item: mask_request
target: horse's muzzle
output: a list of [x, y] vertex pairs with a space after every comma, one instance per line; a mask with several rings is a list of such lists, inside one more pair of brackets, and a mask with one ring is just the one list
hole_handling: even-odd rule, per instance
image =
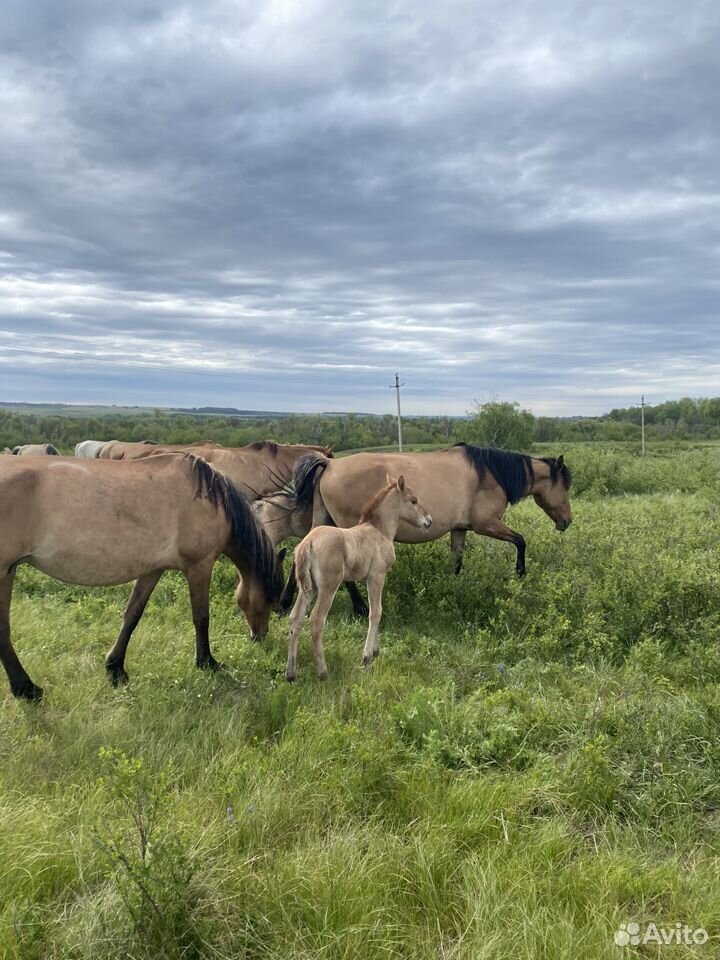
[[424, 529], [429, 529], [432, 525], [432, 517], [429, 515], [425, 515], [422, 521], [422, 525]]
[[556, 522], [556, 529], [560, 532], [564, 532], [570, 525], [572, 521], [570, 518], [566, 519], [560, 520]]

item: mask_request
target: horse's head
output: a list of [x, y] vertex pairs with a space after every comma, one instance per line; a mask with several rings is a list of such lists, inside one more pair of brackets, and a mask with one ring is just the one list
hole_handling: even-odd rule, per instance
[[395, 480], [388, 475], [387, 479], [390, 486], [394, 486], [400, 495], [400, 510], [399, 519], [418, 528], [428, 529], [432, 524], [432, 518], [419, 502], [415, 493], [406, 483], [402, 475]]
[[547, 470], [535, 471], [535, 477], [531, 490], [534, 500], [554, 522], [557, 530], [563, 532], [568, 528], [572, 520], [569, 498], [569, 490], [571, 482], [571, 475], [562, 455], [556, 459], [550, 458], [541, 458], [540, 462], [547, 466]]
[[235, 601], [246, 617], [250, 629], [251, 639], [255, 641], [262, 640], [267, 634], [271, 612], [279, 606], [280, 594], [283, 586], [282, 577], [282, 565], [286, 552], [286, 547], [277, 552], [276, 563], [276, 582], [271, 600], [266, 589], [257, 578], [248, 575], [239, 577], [238, 583], [235, 593]]

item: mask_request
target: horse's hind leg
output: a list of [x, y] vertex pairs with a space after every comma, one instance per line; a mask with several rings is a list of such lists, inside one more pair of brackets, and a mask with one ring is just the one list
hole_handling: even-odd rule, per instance
[[354, 615], [363, 618], [368, 616], [368, 607], [363, 598], [355, 581], [344, 581], [344, 585], [352, 602], [353, 612]]
[[209, 641], [209, 601], [210, 583], [213, 563], [203, 562], [184, 572], [188, 582], [193, 621], [196, 637], [196, 666], [203, 668], [209, 668], [213, 670], [223, 669], [223, 665], [214, 659], [211, 653]]
[[278, 610], [281, 615], [286, 615], [291, 609], [297, 585], [296, 574], [296, 565], [294, 557], [293, 559], [290, 571], [281, 595], [279, 603]]
[[323, 585], [318, 592], [318, 597], [310, 618], [310, 624], [313, 649], [317, 673], [320, 679], [327, 679], [327, 671], [322, 636], [327, 616], [340, 583], [337, 583], [333, 586]]
[[299, 593], [291, 614], [287, 664], [285, 676], [288, 682], [294, 681], [296, 677], [296, 668], [298, 641], [304, 618], [311, 598], [301, 587]]
[[33, 683], [23, 667], [11, 643], [10, 628], [10, 607], [15, 571], [11, 569], [0, 581], [0, 661], [5, 669], [9, 680], [11, 691], [15, 697], [30, 700], [40, 700], [43, 694], [42, 689]]
[[124, 662], [129, 641], [142, 615], [149, 599], [163, 572], [156, 571], [138, 578], [135, 583], [123, 616], [123, 624], [117, 639], [106, 657], [105, 666], [112, 684], [116, 687], [127, 682], [128, 676], [124, 668]]
[[378, 628], [382, 613], [382, 596], [385, 579], [385, 574], [368, 577], [369, 621], [366, 643], [363, 653], [363, 665], [368, 666], [379, 653]]

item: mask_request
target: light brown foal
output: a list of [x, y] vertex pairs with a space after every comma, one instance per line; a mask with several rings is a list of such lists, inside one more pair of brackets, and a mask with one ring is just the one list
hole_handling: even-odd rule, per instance
[[369, 602], [369, 625], [362, 661], [367, 666], [379, 652], [378, 629], [382, 611], [382, 595], [386, 574], [395, 561], [394, 539], [401, 519], [410, 525], [426, 529], [432, 525], [431, 519], [401, 475], [396, 481], [387, 476], [388, 484], [364, 507], [358, 524], [345, 529], [323, 526], [314, 527], [298, 546], [294, 554], [300, 593], [291, 613], [290, 632], [286, 680], [295, 680], [298, 639], [307, 609], [313, 597], [318, 596], [310, 618], [312, 642], [318, 677], [324, 680], [327, 676], [322, 635], [327, 616], [338, 588], [344, 580], [366, 580]]

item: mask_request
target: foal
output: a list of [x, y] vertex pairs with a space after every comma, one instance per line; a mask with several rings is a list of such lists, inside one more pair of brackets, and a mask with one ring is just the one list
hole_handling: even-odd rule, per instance
[[363, 654], [363, 663], [367, 666], [379, 652], [378, 627], [382, 611], [382, 594], [386, 574], [395, 561], [394, 539], [400, 520], [425, 529], [431, 526], [432, 520], [401, 476], [396, 480], [387, 476], [388, 484], [364, 507], [358, 525], [344, 529], [327, 526], [314, 527], [296, 548], [295, 555], [299, 594], [291, 614], [289, 647], [286, 680], [295, 680], [298, 639], [306, 611], [313, 596], [317, 593], [317, 601], [310, 618], [311, 633], [317, 672], [320, 679], [328, 677], [321, 634], [336, 592], [343, 580], [363, 580], [367, 581], [369, 604], [369, 627]]

